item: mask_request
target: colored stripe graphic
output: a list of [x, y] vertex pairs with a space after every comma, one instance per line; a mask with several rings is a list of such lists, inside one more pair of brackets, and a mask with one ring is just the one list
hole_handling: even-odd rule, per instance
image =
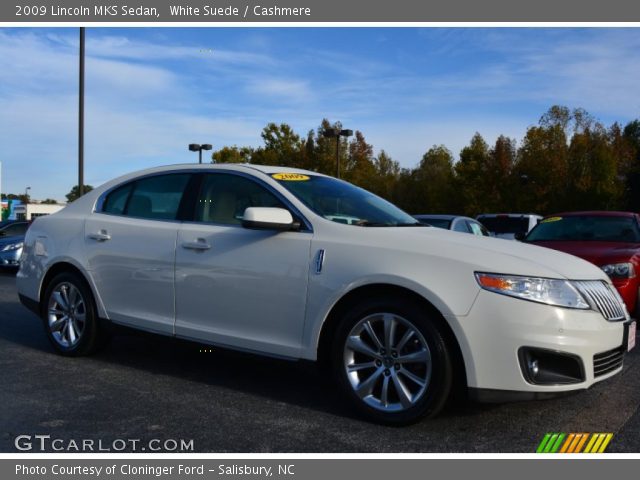
[[536, 453], [603, 453], [606, 449], [613, 437], [613, 433], [568, 433], [555, 432], [545, 434], [542, 440], [536, 449]]

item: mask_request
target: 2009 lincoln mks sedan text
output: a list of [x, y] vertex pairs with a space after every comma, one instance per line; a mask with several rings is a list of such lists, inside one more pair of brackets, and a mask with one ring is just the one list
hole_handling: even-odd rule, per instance
[[420, 225], [415, 219], [377, 196], [343, 181], [311, 172], [284, 168], [246, 165], [181, 165], [156, 168], [118, 178], [90, 192], [54, 215], [37, 219], [26, 235], [17, 281], [21, 302], [39, 313], [52, 344], [62, 355], [87, 355], [100, 345], [107, 321], [206, 343], [283, 357], [327, 361], [347, 398], [371, 419], [400, 425], [440, 411], [457, 381], [479, 398], [537, 397], [586, 388], [621, 371], [624, 353], [635, 344], [635, 326], [606, 274], [588, 262], [560, 252], [510, 241], [466, 235]]

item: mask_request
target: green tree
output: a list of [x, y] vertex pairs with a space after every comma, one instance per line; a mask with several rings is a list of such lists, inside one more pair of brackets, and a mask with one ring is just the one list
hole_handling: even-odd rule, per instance
[[621, 169], [624, 176], [625, 190], [625, 204], [628, 209], [634, 211], [640, 211], [640, 120], [637, 119], [628, 123], [624, 128], [622, 135], [622, 140], [627, 150], [626, 155], [626, 162], [622, 162]]
[[[74, 201], [80, 197], [79, 192], [78, 185], [74, 185], [70, 192], [66, 195], [67, 201], [70, 203]], [[85, 194], [91, 191], [94, 187], [90, 185], [84, 185], [83, 191], [84, 193]]]
[[292, 129], [289, 125], [283, 123], [279, 125], [270, 122], [262, 131], [261, 136], [264, 142], [264, 146], [253, 151], [251, 158], [251, 163], [266, 165], [277, 165], [287, 167], [300, 167], [302, 163], [302, 159], [303, 143], [300, 138]]
[[341, 177], [348, 181], [366, 189], [372, 189], [375, 184], [376, 169], [374, 163], [373, 146], [367, 143], [364, 136], [361, 131], [356, 131], [352, 139], [348, 145], [348, 156], [345, 163], [342, 167]]
[[455, 200], [454, 189], [454, 161], [452, 153], [443, 145], [435, 145], [423, 155], [417, 168], [413, 170], [414, 183], [412, 187], [415, 192], [414, 203], [412, 207], [413, 213], [449, 213], [460, 207]]
[[569, 187], [568, 168], [568, 152], [567, 139], [564, 128], [559, 124], [548, 126], [534, 126], [529, 128], [518, 151], [516, 160], [513, 170], [513, 182], [514, 196], [510, 211], [518, 211], [544, 214], [552, 211], [561, 210]]
[[47, 198], [40, 203], [43, 204], [56, 204], [58, 203], [55, 199]]
[[488, 145], [480, 134], [476, 133], [472, 138], [470, 144], [461, 150], [459, 162], [455, 165], [456, 179], [456, 190], [461, 202], [461, 207], [463, 212], [468, 215], [472, 215], [487, 210], [488, 203], [488, 196], [494, 193], [487, 191], [486, 184], [487, 175], [494, 174], [490, 170], [491, 157]]
[[228, 147], [226, 146], [212, 153], [212, 163], [250, 163], [253, 150], [249, 147], [244, 147], [240, 148], [234, 145], [233, 147]]
[[572, 179], [567, 184], [567, 196], [562, 209], [611, 209], [616, 208], [623, 193], [623, 184], [617, 180], [618, 165], [614, 150], [610, 142], [606, 130], [597, 123], [591, 127], [586, 125], [584, 130], [575, 132], [571, 139], [568, 155], [568, 178]]
[[374, 159], [373, 162], [374, 167], [373, 181], [370, 187], [372, 192], [394, 203], [395, 203], [398, 196], [398, 187], [401, 169], [399, 163], [391, 158], [383, 149]]

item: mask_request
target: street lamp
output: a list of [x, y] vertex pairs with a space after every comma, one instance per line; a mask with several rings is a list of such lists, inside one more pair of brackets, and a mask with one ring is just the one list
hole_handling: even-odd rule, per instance
[[189, 144], [189, 150], [194, 152], [198, 151], [199, 153], [199, 163], [202, 164], [202, 150], [212, 150], [212, 145], [210, 144]]
[[29, 197], [28, 193], [31, 189], [30, 185], [25, 188], [25, 204], [28, 204], [29, 202]]
[[80, 34], [79, 39], [80, 43], [79, 56], [79, 92], [78, 125], [78, 196], [81, 197], [84, 193], [84, 107], [85, 85], [85, 27], [80, 27]]
[[335, 128], [324, 129], [323, 135], [328, 138], [336, 137], [336, 177], [340, 179], [340, 159], [339, 155], [340, 137], [349, 137], [353, 135], [353, 131], [348, 129], [344, 129], [340, 130]]

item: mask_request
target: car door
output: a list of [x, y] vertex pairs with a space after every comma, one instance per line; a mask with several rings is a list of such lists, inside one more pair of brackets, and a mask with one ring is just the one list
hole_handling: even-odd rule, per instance
[[116, 188], [107, 195], [98, 211], [89, 216], [85, 223], [85, 244], [88, 268], [110, 319], [116, 322], [166, 334], [172, 334], [175, 320], [174, 293], [175, 246], [179, 223], [176, 219], [183, 193], [191, 175], [187, 173], [176, 173], [146, 177]]
[[305, 313], [312, 233], [308, 230], [284, 232], [245, 229], [240, 223], [246, 207], [286, 207], [285, 200], [265, 185], [249, 177], [238, 174], [218, 172], [204, 174], [195, 207], [194, 222], [184, 222], [178, 233], [176, 256], [176, 318], [175, 331], [177, 336], [230, 346], [237, 348], [286, 356], [297, 356], [300, 348]]
[[0, 231], [0, 236], [8, 237], [17, 236], [23, 236], [25, 235], [29, 225], [27, 222], [17, 222], [8, 225]]

